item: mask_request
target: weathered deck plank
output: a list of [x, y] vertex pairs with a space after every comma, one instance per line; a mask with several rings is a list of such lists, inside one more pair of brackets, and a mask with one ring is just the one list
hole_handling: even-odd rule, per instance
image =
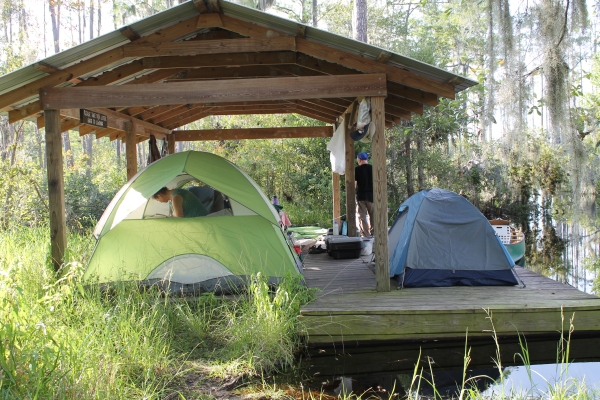
[[305, 260], [305, 279], [308, 286], [319, 289], [316, 300], [304, 306], [300, 313], [300, 318], [308, 328], [309, 344], [322, 344], [355, 341], [372, 341], [407, 340], [431, 338], [463, 338], [468, 331], [469, 336], [489, 336], [492, 328], [500, 335], [533, 334], [550, 334], [568, 330], [571, 317], [576, 331], [600, 331], [600, 298], [525, 269], [517, 268], [518, 274], [525, 283], [527, 287], [464, 287], [395, 289], [399, 283], [391, 281], [392, 292], [378, 293], [375, 289], [375, 275], [370, 264], [371, 256], [348, 260], [335, 260], [325, 254], [309, 254]]

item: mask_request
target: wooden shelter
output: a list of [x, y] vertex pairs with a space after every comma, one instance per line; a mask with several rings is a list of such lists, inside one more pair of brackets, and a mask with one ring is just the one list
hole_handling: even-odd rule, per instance
[[[376, 254], [378, 291], [389, 291], [389, 269], [387, 251], [387, 196], [384, 129], [423, 111], [423, 106], [436, 106], [440, 97], [454, 98], [455, 93], [476, 84], [471, 80], [385, 50], [223, 0], [193, 0], [0, 77], [0, 110], [7, 112], [11, 123], [27, 118], [36, 119], [39, 127], [45, 127], [49, 190], [52, 255], [55, 265], [60, 265], [64, 252], [66, 239], [61, 132], [78, 128], [81, 135], [95, 132], [96, 137], [124, 138], [126, 144], [127, 174], [130, 179], [137, 171], [136, 144], [152, 136], [169, 141], [169, 152], [174, 152], [176, 141], [317, 137], [332, 136], [333, 127], [284, 128], [280, 127], [226, 130], [177, 130], [182, 126], [212, 115], [272, 114], [295, 113], [329, 124], [343, 123], [346, 134], [346, 163], [347, 213], [350, 234], [355, 233], [354, 168], [354, 143], [349, 137], [348, 121], [352, 121], [358, 98], [371, 97], [372, 117], [377, 129], [371, 143], [374, 175], [375, 218]], [[339, 176], [334, 174], [334, 217], [340, 216]]]

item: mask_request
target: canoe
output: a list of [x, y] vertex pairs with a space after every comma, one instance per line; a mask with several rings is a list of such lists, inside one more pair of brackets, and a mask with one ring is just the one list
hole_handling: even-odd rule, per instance
[[491, 225], [492, 225], [514, 262], [521, 267], [525, 267], [525, 245], [524, 234], [513, 227], [509, 225], [509, 221], [500, 219], [489, 220]]

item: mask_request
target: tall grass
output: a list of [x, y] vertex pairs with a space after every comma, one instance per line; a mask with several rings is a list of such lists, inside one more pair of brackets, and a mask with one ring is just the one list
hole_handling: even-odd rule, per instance
[[82, 398], [90, 399], [159, 398], [181, 391], [181, 377], [191, 372], [198, 373], [259, 375], [282, 369], [293, 362], [294, 351], [298, 350], [301, 327], [295, 318], [300, 304], [311, 296], [295, 279], [289, 278], [272, 294], [261, 276], [254, 277], [248, 293], [229, 301], [206, 295], [188, 302], [184, 299], [172, 299], [154, 290], [140, 290], [136, 285], [121, 283], [108, 293], [82, 286], [83, 264], [94, 244], [86, 238], [70, 234], [68, 262], [57, 277], [48, 262], [49, 240], [45, 230], [23, 229], [16, 231], [0, 233], [0, 399], [49, 399]]

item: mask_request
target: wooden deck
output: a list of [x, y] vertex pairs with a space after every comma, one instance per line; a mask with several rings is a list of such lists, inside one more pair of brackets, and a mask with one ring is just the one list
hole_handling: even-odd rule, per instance
[[308, 341], [310, 345], [358, 342], [372, 342], [429, 339], [451, 339], [464, 338], [468, 329], [468, 337], [491, 336], [492, 327], [499, 336], [556, 334], [561, 331], [568, 332], [571, 317], [576, 332], [600, 331], [600, 298], [522, 268], [516, 268], [517, 273], [526, 284], [526, 288], [514, 287], [474, 287], [412, 288], [397, 290], [398, 283], [392, 279], [392, 292], [381, 293], [375, 292], [375, 276], [370, 256], [347, 260], [336, 260], [324, 254], [306, 254], [304, 273], [307, 286], [319, 289], [318, 298], [302, 308], [299, 317], [308, 328]]

